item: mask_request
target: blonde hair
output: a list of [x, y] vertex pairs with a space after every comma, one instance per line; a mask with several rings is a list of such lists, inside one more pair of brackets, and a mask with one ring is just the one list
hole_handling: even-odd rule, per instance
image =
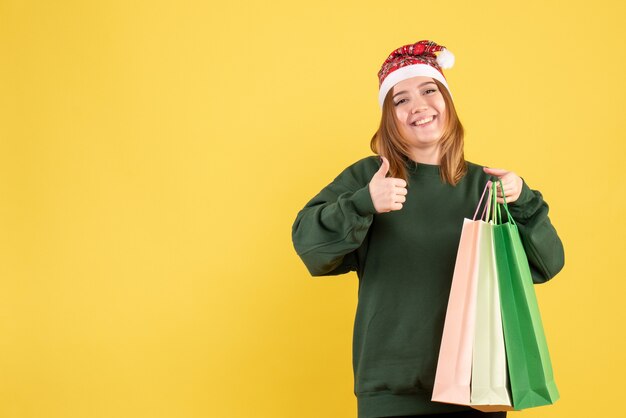
[[[440, 173], [443, 181], [454, 186], [463, 178], [467, 171], [467, 167], [464, 157], [464, 130], [456, 112], [452, 99], [446, 87], [437, 80], [433, 79], [442, 94], [445, 103], [446, 121], [440, 140]], [[371, 139], [370, 147], [374, 153], [386, 157], [390, 162], [389, 175], [396, 178], [401, 178], [408, 182], [406, 162], [410, 154], [406, 141], [402, 136], [399, 130], [392, 100], [392, 88], [386, 95], [383, 105], [380, 126]]]

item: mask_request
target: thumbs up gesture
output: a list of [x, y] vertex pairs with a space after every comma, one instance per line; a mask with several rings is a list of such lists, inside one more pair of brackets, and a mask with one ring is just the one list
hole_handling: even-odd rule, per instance
[[369, 184], [369, 191], [375, 208], [378, 213], [388, 212], [402, 209], [403, 204], [406, 200], [407, 191], [406, 186], [406, 181], [398, 178], [386, 177], [390, 166], [389, 161], [384, 157], [382, 157], [382, 164], [378, 171], [373, 176]]

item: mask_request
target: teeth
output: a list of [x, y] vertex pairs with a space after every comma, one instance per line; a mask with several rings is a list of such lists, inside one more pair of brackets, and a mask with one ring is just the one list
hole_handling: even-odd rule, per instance
[[417, 121], [413, 124], [416, 125], [422, 125], [429, 122], [433, 120], [434, 117], [432, 115], [431, 117]]

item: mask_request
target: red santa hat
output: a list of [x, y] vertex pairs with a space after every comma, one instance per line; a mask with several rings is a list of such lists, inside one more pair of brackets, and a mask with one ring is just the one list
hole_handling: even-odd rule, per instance
[[[454, 55], [443, 46], [439, 45], [432, 41], [426, 40], [422, 40], [416, 43], [403, 46], [393, 51], [384, 62], [378, 74], [379, 82], [379, 104], [382, 109], [384, 100], [388, 92], [392, 89], [394, 85], [403, 80], [417, 76], [425, 76], [433, 78], [441, 82], [451, 94], [450, 89], [443, 74], [442, 69], [447, 69], [452, 67], [454, 63]], [[439, 51], [439, 56], [434, 54]]]

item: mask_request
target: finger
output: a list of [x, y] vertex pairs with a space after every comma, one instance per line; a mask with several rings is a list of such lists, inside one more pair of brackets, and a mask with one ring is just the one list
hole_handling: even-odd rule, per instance
[[[511, 190], [505, 190], [505, 192], [504, 196], [506, 199], [506, 203], [511, 203], [517, 200], [518, 196], [518, 193], [513, 189], [509, 189]], [[504, 203], [504, 200], [502, 199], [502, 195], [500, 194], [497, 199], [498, 203]]]
[[391, 209], [394, 210], [398, 210], [402, 209], [403, 205], [402, 203], [393, 203]]
[[499, 183], [501, 182], [496, 182], [497, 187], [496, 189], [499, 196], [503, 195], [502, 194], [502, 190], [504, 190], [504, 194], [507, 195], [513, 191], [515, 187], [513, 183], [509, 181], [510, 182], [502, 182], [502, 184]]
[[495, 190], [495, 196], [499, 198], [500, 197], [502, 197], [502, 191], [498, 184]]
[[388, 160], [385, 157], [381, 156], [382, 161], [381, 165], [379, 169], [374, 175], [373, 177], [381, 178], [385, 178], [389, 170], [390, 165]]
[[406, 201], [406, 197], [403, 195], [398, 195], [395, 197], [395, 201], [397, 202], [404, 203]]
[[505, 179], [501, 178], [494, 182], [496, 185], [497, 190], [502, 190], [500, 189], [504, 188], [506, 189], [511, 183], [509, 180], [508, 183]]
[[[506, 202], [507, 204], [515, 202], [517, 199], [518, 198], [514, 198], [511, 196], [512, 197], [505, 196], [506, 198]], [[504, 199], [500, 198], [497, 198], [497, 203], [504, 204]]]
[[499, 177], [506, 175], [509, 171], [502, 169], [497, 168], [493, 168], [483, 167], [484, 171], [489, 174]]
[[513, 188], [505, 188], [503, 194], [502, 190], [498, 189], [498, 193], [497, 195], [498, 197], [502, 197], [503, 195], [508, 198], [514, 195], [514, 191]]
[[490, 187], [490, 190], [495, 183], [496, 189], [499, 189], [500, 187], [500, 181], [489, 181], [488, 183], [489, 189]]
[[[514, 194], [517, 189], [516, 183], [512, 181], [507, 181], [509, 182], [503, 182], [502, 185], [502, 189], [504, 190], [504, 194], [508, 196], [510, 194]], [[497, 190], [501, 190], [500, 186]]]
[[395, 186], [404, 188], [407, 186], [407, 182], [405, 180], [397, 178], [392, 178], [392, 184]]
[[504, 184], [505, 188], [512, 187], [517, 187], [518, 184], [520, 179], [519, 178], [514, 172], [507, 172], [509, 173], [505, 175], [498, 179]]
[[402, 195], [407, 195], [408, 192], [406, 188], [400, 187], [395, 187], [394, 189], [394, 193]]

